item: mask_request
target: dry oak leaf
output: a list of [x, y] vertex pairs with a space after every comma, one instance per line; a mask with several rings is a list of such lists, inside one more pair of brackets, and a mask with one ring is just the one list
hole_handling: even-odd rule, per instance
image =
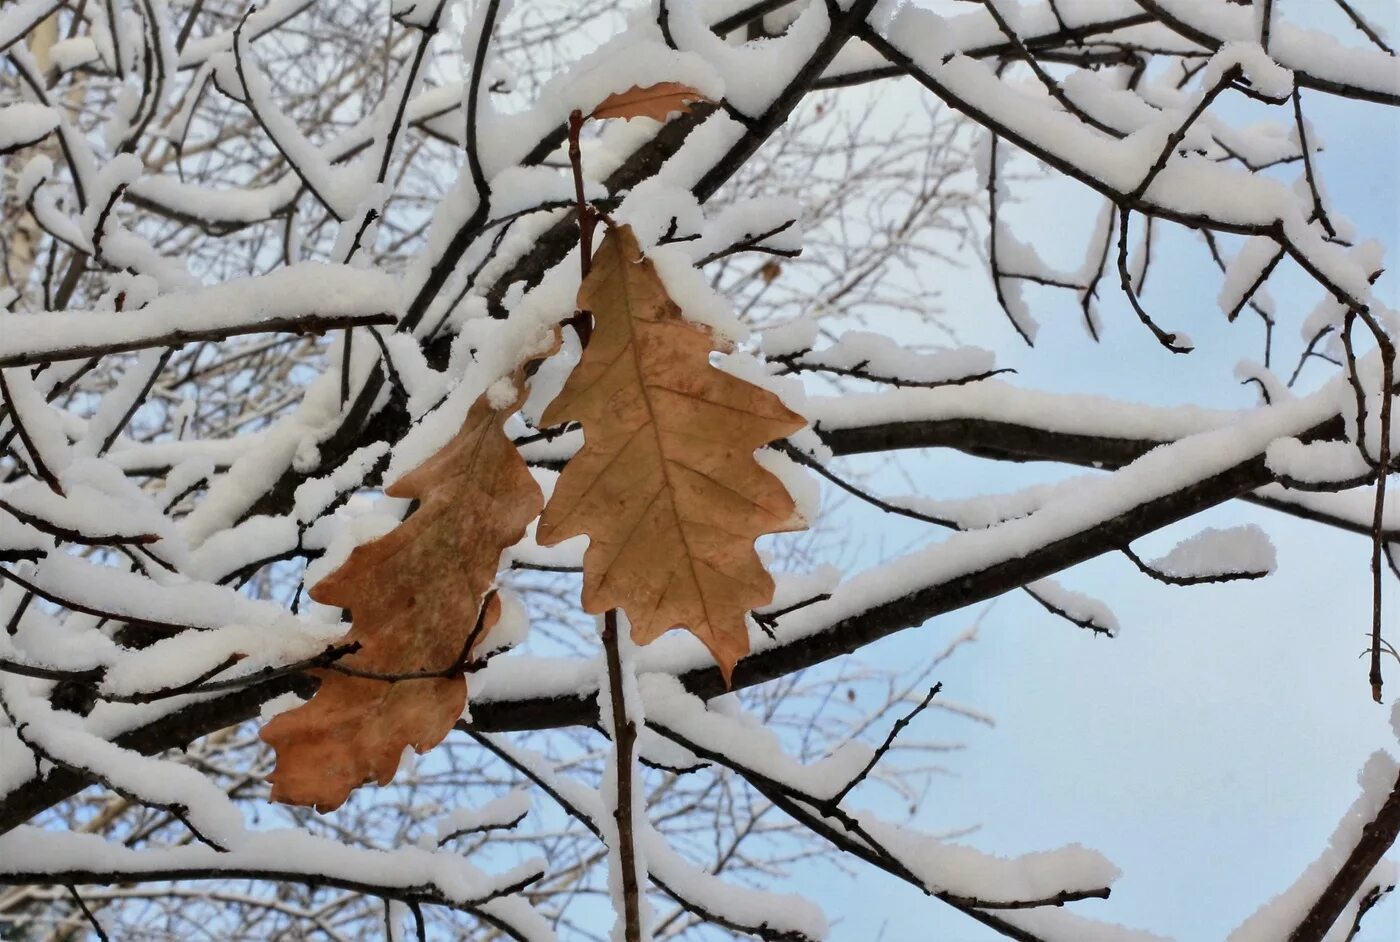
[[745, 613], [771, 601], [775, 586], [753, 547], [758, 535], [803, 528], [804, 524], [783, 484], [754, 459], [755, 450], [806, 425], [775, 394], [710, 366], [709, 357], [717, 345], [708, 328], [685, 320], [629, 227], [619, 225], [604, 238], [578, 296], [578, 308], [594, 313], [594, 329], [580, 361], [541, 419], [547, 427], [572, 419], [582, 423], [585, 445], [564, 467], [537, 530], [537, 542], [546, 546], [583, 533], [591, 538], [584, 560], [583, 608], [593, 614], [620, 607], [627, 614], [635, 641], [646, 644], [673, 627], [686, 627], [706, 645], [728, 680], [736, 662], [750, 650]]
[[625, 91], [614, 93], [605, 98], [588, 116], [595, 119], [649, 117], [660, 122], [666, 121], [670, 114], [677, 111], [687, 112], [691, 103], [710, 100], [694, 88], [677, 82], [662, 82], [645, 87], [635, 86]]
[[[499, 617], [499, 602], [492, 594], [483, 611], [482, 602], [496, 575], [502, 551], [519, 541], [543, 504], [540, 490], [502, 426], [515, 407], [495, 411], [484, 396], [474, 404], [458, 434], [431, 458], [385, 490], [391, 496], [419, 499], [419, 505], [405, 521], [384, 536], [356, 547], [345, 563], [310, 589], [316, 601], [349, 609], [354, 622], [346, 640], [361, 642], [362, 648], [339, 663], [359, 671], [391, 675], [444, 672], [466, 660], [468, 643], [483, 639]], [[444, 740], [466, 704], [466, 681], [460, 672], [452, 676], [387, 681], [320, 669], [321, 685], [311, 701], [271, 719], [260, 734], [277, 751], [277, 764], [271, 776], [272, 800], [330, 811], [343, 803], [353, 789], [373, 779], [383, 786], [393, 778], [406, 745], [422, 754]]]

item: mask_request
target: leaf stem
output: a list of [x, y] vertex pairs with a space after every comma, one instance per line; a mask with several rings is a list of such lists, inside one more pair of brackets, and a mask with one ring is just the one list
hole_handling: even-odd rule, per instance
[[[580, 132], [586, 117], [578, 110], [574, 110], [569, 116], [568, 139], [568, 151], [575, 189], [576, 210], [579, 229], [579, 251], [581, 280], [586, 280], [591, 271], [592, 247], [592, 238], [599, 217], [586, 199], [581, 157]], [[586, 347], [591, 335], [592, 324], [590, 311], [577, 310], [566, 323], [572, 325], [578, 336], [582, 347]]]
[[[617, 610], [610, 609], [605, 612], [602, 639], [605, 652], [615, 753], [616, 799], [613, 811], [618, 837], [618, 862], [621, 872], [623, 935], [625, 942], [642, 942], [640, 899], [633, 822], [634, 748], [637, 734], [636, 727], [627, 714]], [[580, 130], [586, 118], [578, 109], [569, 115], [568, 150], [575, 188], [576, 208], [580, 235], [579, 242], [581, 280], [586, 280], [591, 271], [593, 233], [598, 221], [598, 214], [586, 201], [581, 159]], [[574, 327], [582, 347], [586, 347], [591, 337], [592, 313], [579, 308], [567, 322]]]

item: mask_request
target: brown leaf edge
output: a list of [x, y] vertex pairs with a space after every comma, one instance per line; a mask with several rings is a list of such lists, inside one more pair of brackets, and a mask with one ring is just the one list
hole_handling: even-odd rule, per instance
[[625, 91], [611, 94], [606, 98], [590, 113], [589, 117], [595, 119], [649, 117], [662, 123], [674, 112], [687, 112], [692, 103], [711, 100], [692, 87], [678, 82], [663, 82], [644, 87], [634, 86]]
[[354, 789], [371, 781], [387, 786], [395, 774], [406, 746], [424, 754], [443, 740], [466, 707], [467, 689], [463, 668], [500, 616], [500, 602], [490, 590], [503, 551], [518, 541], [543, 507], [541, 491], [504, 430], [505, 421], [519, 406], [521, 395], [507, 409], [494, 409], [484, 394], [471, 408], [461, 430], [438, 452], [385, 490], [386, 495], [418, 499], [419, 507], [388, 534], [356, 547], [344, 564], [315, 584], [309, 593], [316, 601], [349, 609], [354, 621], [345, 640], [360, 642], [360, 649], [330, 669], [313, 671], [322, 684], [311, 700], [268, 721], [259, 736], [277, 751], [276, 767], [269, 777], [273, 801], [330, 811], [340, 806]]
[[535, 539], [545, 547], [584, 533], [591, 539], [584, 560], [583, 609], [597, 614], [617, 607], [627, 612], [635, 643], [646, 644], [673, 628], [684, 627], [705, 644], [728, 680], [736, 663], [750, 650], [745, 612], [770, 602], [774, 586], [753, 545], [758, 535], [800, 529], [805, 525], [783, 483], [755, 460], [755, 450], [804, 426], [805, 420], [785, 407], [774, 393], [711, 366], [708, 355], [718, 347], [709, 329], [685, 318], [628, 226], [610, 229], [579, 292], [577, 306], [595, 315], [590, 344], [541, 420], [547, 426], [573, 419], [583, 425], [584, 445], [564, 468], [538, 525]]

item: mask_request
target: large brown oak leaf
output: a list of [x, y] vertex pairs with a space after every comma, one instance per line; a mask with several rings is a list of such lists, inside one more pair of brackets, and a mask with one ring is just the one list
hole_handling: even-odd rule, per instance
[[472, 407], [460, 432], [431, 458], [385, 490], [391, 496], [418, 499], [419, 505], [404, 522], [384, 536], [356, 547], [344, 564], [314, 585], [309, 594], [316, 601], [349, 609], [354, 623], [346, 641], [359, 641], [362, 648], [339, 663], [358, 672], [387, 675], [455, 672], [445, 676], [388, 681], [327, 670], [316, 671], [322, 683], [312, 700], [269, 721], [260, 734], [277, 752], [271, 799], [328, 811], [341, 805], [353, 789], [371, 780], [383, 785], [392, 780], [406, 746], [422, 754], [443, 740], [463, 711], [467, 692], [461, 665], [499, 617], [499, 604], [493, 595], [483, 604], [497, 572], [502, 551], [519, 541], [542, 506], [542, 493], [502, 427], [512, 409], [494, 410], [484, 396]]
[[754, 459], [755, 449], [800, 429], [806, 423], [770, 392], [710, 366], [709, 357], [718, 345], [708, 328], [686, 320], [628, 226], [617, 226], [604, 238], [578, 296], [578, 308], [593, 312], [595, 326], [581, 360], [543, 416], [545, 426], [575, 419], [583, 425], [585, 444], [564, 468], [538, 527], [537, 540], [546, 546], [583, 533], [591, 538], [584, 562], [583, 608], [594, 614], [618, 607], [627, 614], [635, 641], [646, 644], [673, 627], [686, 627], [707, 646], [727, 678], [749, 647], [745, 613], [772, 600], [774, 584], [753, 547], [758, 535], [802, 528], [803, 524], [784, 485]]

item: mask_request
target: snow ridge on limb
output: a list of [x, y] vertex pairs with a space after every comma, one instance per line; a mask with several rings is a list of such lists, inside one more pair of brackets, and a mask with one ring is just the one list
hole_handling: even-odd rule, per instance
[[155, 298], [139, 310], [118, 312], [60, 311], [26, 314], [0, 313], [0, 366], [11, 367], [62, 360], [269, 331], [318, 332], [332, 327], [394, 323], [398, 301], [395, 280], [387, 274], [308, 261], [261, 276]]
[[[1100, 855], [1077, 845], [1011, 859], [1000, 858], [889, 823], [869, 812], [845, 810], [841, 799], [870, 772], [898, 731], [898, 723], [880, 751], [852, 742], [817, 763], [803, 765], [787, 754], [776, 737], [739, 718], [708, 708], [671, 677], [650, 673], [639, 679], [654, 730], [687, 750], [731, 769], [780, 809], [838, 847], [937, 898], [1007, 936], [1024, 942], [1091, 937], [1129, 942], [1146, 942], [1150, 937], [1075, 916], [1060, 919], [1058, 907], [1072, 901], [1107, 897], [1119, 870]], [[1033, 931], [1020, 929], [1021, 916], [1033, 917], [1040, 926]], [[1071, 935], [1070, 927], [1086, 929], [1098, 935]]]
[[[28, 284], [0, 292], [5, 308], [99, 315], [94, 325], [125, 327], [192, 279], [255, 271], [326, 251], [324, 199], [346, 217], [331, 257], [408, 273], [400, 332], [357, 331], [358, 346], [211, 335], [166, 358], [183, 334], [143, 334], [138, 358], [113, 348], [16, 364], [0, 423], [5, 577], [0, 603], [0, 668], [29, 699], [27, 744], [61, 763], [32, 769], [28, 751], [3, 750], [0, 820], [8, 828], [91, 781], [177, 821], [147, 843], [184, 838], [177, 806], [193, 797], [145, 787], [100, 744], [153, 754], [249, 715], [270, 695], [308, 688], [308, 669], [345, 678], [347, 652], [321, 647], [339, 628], [324, 609], [301, 614], [300, 569], [325, 570], [364, 527], [370, 492], [448, 441], [534, 323], [554, 325], [578, 287], [556, 265], [574, 245], [563, 177], [549, 161], [571, 107], [586, 115], [603, 94], [571, 101], [556, 92], [580, 75], [576, 68], [521, 110], [496, 112], [491, 102], [516, 93], [492, 37], [511, 4], [482, 0], [465, 35], [471, 79], [413, 93], [434, 5], [395, 0], [390, 13], [417, 38], [387, 26], [381, 105], [363, 119], [323, 111], [318, 76], [307, 99], [277, 34], [250, 44], [308, 5], [282, 0], [201, 42], [207, 14], [174, 21], [162, 0], [142, 4], [62, 9], [77, 43], [50, 58], [15, 49], [22, 93], [61, 118], [18, 188], [38, 266], [20, 265]], [[1365, 283], [1382, 265], [1330, 208], [1310, 165], [1290, 188], [1265, 186], [1320, 145], [1306, 134], [1297, 91], [1322, 74], [1373, 72], [1379, 55], [1313, 68], [1306, 57], [1335, 58], [1325, 43], [1302, 51], [1283, 25], [1261, 35], [1237, 11], [1211, 16], [1180, 0], [1068, 0], [979, 4], [919, 36], [943, 44], [905, 62], [850, 38], [871, 11], [861, 0], [776, 5], [742, 0], [705, 6], [659, 2], [600, 50], [599, 92], [688, 78], [680, 57], [732, 93], [677, 120], [612, 128], [589, 142], [608, 168], [578, 189], [651, 241], [676, 242], [727, 291], [734, 273], [773, 281], [739, 252], [796, 255], [799, 219], [825, 254], [820, 204], [715, 238], [698, 205], [745, 166], [811, 89], [870, 81], [929, 65], [921, 80], [941, 88], [971, 120], [996, 124], [1005, 146], [1039, 148], [1053, 166], [1086, 167], [1109, 204], [1083, 271], [1057, 274], [1001, 232], [995, 261], [1015, 280], [1080, 293], [1096, 337], [1091, 302], [1124, 209], [1202, 229], [1226, 279], [1226, 314], [1244, 304], [1271, 322], [1288, 311], [1263, 302], [1273, 251], [1227, 265], [1208, 233], [1242, 232], [1287, 251], [1327, 290], [1327, 310], [1309, 323], [1305, 341], [1343, 330], [1371, 304]], [[1375, 443], [1391, 382], [1343, 363], [1358, 400], [1225, 466], [1199, 462], [1195, 446], [1283, 411], [1191, 415], [1016, 393], [996, 408], [997, 383], [959, 400], [837, 402], [817, 407], [832, 417], [796, 447], [843, 454], [950, 446], [987, 461], [1042, 457], [1094, 466], [1086, 478], [960, 508], [987, 532], [896, 561], [838, 587], [828, 582], [770, 602], [755, 620], [776, 636], [734, 669], [734, 686], [751, 685], [854, 650], [880, 636], [1019, 586], [1085, 627], [1112, 625], [1110, 612], [1045, 580], [1052, 574], [1235, 496], [1248, 495], [1327, 522], [1389, 539], [1396, 508], [1374, 504], [1374, 525], [1354, 511], [1391, 451]], [[472, 679], [473, 715], [462, 728], [552, 727], [597, 721], [596, 662], [503, 657]], [[984, 382], [991, 358], [909, 356], [875, 340], [848, 338], [769, 363], [845, 391], [848, 380], [897, 386]], [[438, 202], [430, 234], [405, 228], [398, 182], [417, 176], [440, 143], [476, 173]], [[1263, 542], [1209, 539], [1154, 563], [1185, 581], [1264, 572]], [[644, 668], [677, 673], [691, 691], [717, 693], [727, 680], [692, 640], [676, 632], [635, 655]], [[542, 428], [531, 408], [506, 427], [531, 447], [543, 485], [585, 436], [577, 429]], [[678, 784], [774, 771], [748, 745], [730, 750], [760, 769], [702, 768], [679, 747], [641, 752]], [[993, 928], [1012, 938], [1100, 939], [1054, 912], [1002, 912]], [[1239, 94], [1293, 105], [1297, 123], [1232, 128], [1214, 98]], [[255, 115], [204, 92], [208, 78], [230, 49], [246, 60]], [[182, 66], [198, 68], [167, 136], [192, 146], [140, 139]], [[227, 735], [159, 759], [226, 783], [218, 761]], [[117, 102], [101, 146], [86, 107], [69, 107], [63, 82]], [[581, 540], [550, 555], [527, 546], [511, 563], [568, 573], [582, 564]], [[1126, 289], [1141, 291], [1149, 268], [1152, 226], [1136, 226], [1144, 251], [1119, 265]], [[246, 123], [200, 158], [200, 133], [225, 106]], [[263, 618], [230, 602], [238, 592], [275, 593], [286, 618]], [[531, 909], [519, 897], [484, 903], [518, 928]], [[692, 899], [682, 918], [735, 917], [738, 908]], [[0, 37], [24, 16], [55, 7], [31, 0], [0, 13]], [[1264, 367], [1254, 372], [1267, 404], [1290, 396]], [[385, 187], [352, 194], [358, 171], [379, 166]], [[319, 19], [288, 30], [292, 44], [317, 47]], [[92, 465], [126, 476], [127, 491], [93, 485]], [[267, 159], [283, 179], [243, 171], [241, 153]], [[446, 433], [425, 449], [409, 429], [433, 425]], [[758, 324], [780, 307], [770, 295], [748, 312]], [[439, 680], [434, 671], [396, 670], [404, 684]], [[184, 821], [210, 838], [221, 828], [197, 813]], [[211, 247], [205, 236], [246, 226], [246, 234]], [[1340, 361], [1354, 352], [1332, 343], [1313, 355]], [[666, 847], [640, 849], [654, 875]], [[271, 155], [273, 147], [301, 155], [292, 169]], [[516, 937], [549, 937], [538, 917]], [[1297, 495], [1296, 489], [1347, 487], [1346, 493]], [[813, 800], [842, 804], [827, 782]], [[391, 921], [412, 906], [392, 893]], [[864, 291], [834, 317], [857, 316]], [[643, 52], [654, 75], [629, 74]], [[91, 791], [80, 807], [117, 800]]]
[[370, 850], [291, 829], [248, 833], [239, 847], [224, 851], [196, 845], [138, 850], [111, 844], [92, 834], [53, 832], [26, 825], [0, 838], [0, 884], [63, 883], [120, 883], [137, 876], [144, 880], [267, 879], [355, 889], [390, 898], [471, 910], [487, 902], [507, 897], [534, 882], [543, 874], [543, 861], [530, 860], [499, 875], [487, 874], [462, 859], [409, 847], [394, 851]]
[[[827, 922], [821, 910], [805, 898], [793, 894], [766, 892], [725, 881], [686, 860], [642, 817], [638, 840], [648, 862], [648, 875], [658, 888], [690, 912], [700, 914], [728, 929], [782, 942], [815, 942], [827, 936]], [[604, 834], [606, 812], [600, 793], [579, 780], [559, 772], [545, 755], [509, 742], [505, 738], [478, 733], [468, 729], [469, 734], [544, 792], [559, 808], [599, 838]]]
[[[1302, 435], [1333, 422], [1346, 387], [1341, 377], [1310, 396], [1258, 409], [1234, 426], [1205, 430], [1157, 448], [1111, 474], [1082, 480], [1042, 509], [982, 529], [956, 533], [939, 543], [860, 574], [831, 590], [830, 597], [787, 614], [779, 622], [774, 639], [760, 638], [732, 675], [735, 686], [750, 686], [847, 654], [880, 638], [1040, 579], [1106, 552], [1216, 504], [1248, 494], [1271, 479], [1264, 456], [1270, 443], [1281, 437]], [[484, 694], [474, 707], [474, 721], [484, 729], [525, 728], [570, 717], [570, 722], [588, 722], [593, 691], [585, 673], [563, 670], [515, 672], [507, 662], [496, 662], [483, 673]], [[639, 671], [663, 671], [680, 676], [687, 689], [704, 699], [724, 692], [724, 679], [697, 654], [658, 644], [638, 652]], [[491, 676], [500, 670], [500, 687]]]
[[[1228, 942], [1259, 942], [1276, 939], [1298, 942], [1327, 942], [1352, 938], [1368, 908], [1397, 884], [1397, 865], [1384, 857], [1400, 833], [1400, 765], [1386, 751], [1373, 752], [1357, 776], [1362, 791], [1339, 822], [1321, 855], [1307, 867], [1293, 884], [1263, 904], [1230, 934]], [[1400, 737], [1400, 704], [1392, 708], [1392, 727]]]

